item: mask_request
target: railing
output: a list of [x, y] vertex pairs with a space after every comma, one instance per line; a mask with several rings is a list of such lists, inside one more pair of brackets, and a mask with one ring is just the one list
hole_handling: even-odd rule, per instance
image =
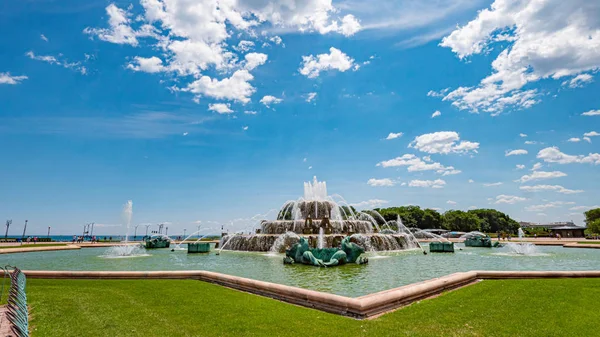
[[3, 268], [4, 272], [4, 279], [2, 285], [2, 291], [0, 297], [4, 292], [4, 288], [7, 278], [10, 279], [10, 287], [8, 292], [6, 317], [11, 325], [11, 332], [17, 337], [29, 337], [28, 322], [28, 313], [27, 298], [25, 290], [26, 286], [26, 277], [18, 267], [6, 266]]

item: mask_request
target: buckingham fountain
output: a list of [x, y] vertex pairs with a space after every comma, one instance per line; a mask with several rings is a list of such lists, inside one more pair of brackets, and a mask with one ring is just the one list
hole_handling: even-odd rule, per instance
[[[329, 249], [327, 254], [353, 247], [359, 247], [367, 252], [388, 251], [395, 251], [421, 248], [416, 238], [402, 223], [400, 219], [387, 222], [377, 211], [356, 211], [338, 195], [328, 196], [326, 182], [319, 182], [315, 176], [312, 182], [304, 182], [304, 196], [298, 199], [285, 202], [279, 211], [275, 220], [262, 220], [258, 223], [248, 232], [223, 235], [220, 244], [221, 250], [245, 251], [283, 253], [287, 251], [288, 258], [299, 250], [310, 250]], [[356, 262], [360, 263], [361, 259], [357, 258]], [[290, 253], [291, 248], [296, 251]]]

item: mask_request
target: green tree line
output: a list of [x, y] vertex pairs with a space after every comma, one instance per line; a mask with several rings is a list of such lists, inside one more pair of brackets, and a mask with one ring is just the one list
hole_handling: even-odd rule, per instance
[[596, 235], [600, 234], [600, 208], [597, 208], [586, 211], [584, 214], [585, 216], [585, 220], [587, 227], [587, 231], [586, 229], [587, 234], [592, 235]]
[[[467, 211], [455, 210], [448, 210], [442, 214], [435, 210], [427, 208], [422, 210], [419, 206], [403, 206], [397, 207], [379, 208], [375, 209], [386, 221], [397, 220], [398, 215], [406, 227], [445, 229], [453, 231], [467, 231], [498, 232], [516, 233], [519, 227], [518, 222], [511, 218], [506, 214], [494, 209], [476, 209]], [[378, 221], [383, 222], [380, 218]]]

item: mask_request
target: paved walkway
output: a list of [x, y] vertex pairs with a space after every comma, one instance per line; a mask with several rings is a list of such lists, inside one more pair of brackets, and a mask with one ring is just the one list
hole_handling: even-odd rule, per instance
[[6, 316], [5, 313], [7, 310], [5, 306], [0, 306], [0, 336], [7, 337], [9, 337], [14, 336], [11, 331], [11, 325]]

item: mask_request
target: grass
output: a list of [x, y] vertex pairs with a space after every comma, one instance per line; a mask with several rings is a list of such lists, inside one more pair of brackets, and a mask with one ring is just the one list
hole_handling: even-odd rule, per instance
[[583, 241], [579, 242], [576, 243], [580, 244], [600, 244], [600, 242], [596, 241]]
[[20, 245], [4, 246], [0, 246], [0, 249], [20, 248], [24, 248], [41, 247], [62, 246], [66, 246], [68, 244], [57, 243], [49, 244], [43, 243], [39, 243], [37, 244], [26, 244]]
[[600, 279], [567, 279], [486, 281], [444, 294], [436, 298], [422, 301], [375, 319], [360, 321], [301, 307], [203, 282], [191, 280], [48, 280], [30, 279], [27, 284], [31, 316], [32, 336], [274, 336], [479, 336], [588, 336], [597, 335], [597, 321], [599, 314]]

